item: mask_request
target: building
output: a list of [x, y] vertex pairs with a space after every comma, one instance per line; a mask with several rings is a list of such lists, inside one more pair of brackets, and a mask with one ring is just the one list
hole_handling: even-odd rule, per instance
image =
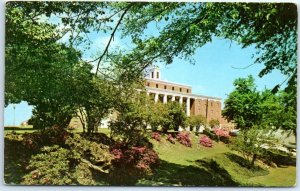
[[151, 69], [149, 74], [146, 78], [146, 86], [147, 94], [154, 97], [155, 102], [160, 101], [164, 103], [171, 101], [176, 101], [180, 103], [185, 105], [186, 111], [187, 116], [202, 115], [206, 117], [207, 121], [209, 121], [212, 119], [216, 119], [223, 123], [226, 121], [222, 118], [221, 111], [221, 103], [222, 99], [220, 98], [201, 95], [195, 94], [192, 93], [192, 87], [187, 85], [161, 80], [161, 74], [159, 68], [155, 68]]
[[[154, 101], [157, 102], [159, 101], [163, 103], [166, 103], [170, 101], [175, 101], [181, 104], [185, 104], [186, 109], [185, 109], [187, 116], [203, 115], [207, 120], [208, 122], [213, 119], [217, 119], [222, 127], [233, 128], [233, 124], [228, 122], [222, 117], [221, 112], [221, 98], [214, 97], [195, 94], [192, 93], [192, 87], [187, 85], [166, 81], [161, 79], [161, 74], [159, 68], [155, 67], [150, 70], [149, 75], [145, 79], [145, 88], [149, 96], [153, 97]], [[82, 128], [81, 122], [78, 117], [74, 117], [71, 121], [69, 127], [74, 128]], [[110, 118], [109, 118], [102, 121], [101, 126], [103, 128], [107, 128]]]

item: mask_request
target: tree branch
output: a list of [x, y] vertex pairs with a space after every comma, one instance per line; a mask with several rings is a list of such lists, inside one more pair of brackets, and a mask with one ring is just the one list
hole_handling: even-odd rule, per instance
[[79, 159], [82, 160], [80, 161], [88, 165], [88, 167], [93, 169], [94, 170], [107, 174], [109, 173], [109, 170], [103, 170], [101, 167], [94, 165], [89, 161], [85, 159], [81, 159], [83, 158]]
[[122, 20], [128, 11], [133, 5], [131, 2], [131, 5], [130, 3], [124, 11], [119, 20], [112, 33], [111, 34], [108, 44], [107, 44], [105, 49], [101, 56], [96, 59], [90, 62], [92, 62], [98, 60], [99, 60], [97, 64], [97, 67], [95, 75], [97, 76], [99, 68], [100, 63], [107, 52], [113, 38], [117, 29], [119, 26]]
[[257, 64], [258, 63], [253, 63], [244, 67], [239, 67], [241, 68], [237, 67], [231, 66], [232, 68], [237, 69], [246, 69], [252, 66], [253, 65]]

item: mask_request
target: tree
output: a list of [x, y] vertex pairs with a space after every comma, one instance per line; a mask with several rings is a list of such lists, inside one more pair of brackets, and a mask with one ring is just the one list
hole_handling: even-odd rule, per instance
[[[189, 59], [194, 53], [196, 49], [204, 45], [212, 40], [212, 36], [233, 40], [245, 47], [254, 45], [258, 51], [255, 63], [262, 63], [266, 67], [260, 72], [259, 76], [266, 75], [276, 68], [287, 76], [289, 91], [293, 90], [295, 95], [297, 56], [296, 57], [297, 43], [297, 8], [295, 4], [289, 3], [143, 3], [131, 8], [128, 12], [130, 16], [126, 17], [124, 28], [124, 34], [132, 37], [137, 46], [135, 50], [140, 51], [145, 59], [150, 55], [168, 64], [172, 63], [173, 59], [178, 56], [182, 58]], [[151, 23], [156, 23], [160, 35], [144, 37], [143, 33]], [[279, 89], [280, 84], [274, 88]]]
[[113, 137], [117, 140], [119, 140], [124, 143], [128, 146], [144, 146], [145, 142], [144, 141], [146, 137], [147, 119], [147, 111], [146, 106], [147, 102], [146, 95], [135, 90], [135, 91], [120, 88], [118, 93], [118, 100], [114, 106], [114, 113], [116, 114], [116, 118], [110, 121], [109, 127], [111, 131], [111, 137]]
[[167, 104], [162, 103], [160, 102], [154, 103], [154, 101], [153, 100], [149, 100], [147, 103], [148, 121], [148, 123], [151, 127], [153, 131], [155, 131], [160, 127], [164, 128], [167, 124], [168, 125], [170, 119], [169, 118], [169, 113]]
[[[177, 57], [188, 59], [193, 55], [196, 49], [211, 41], [213, 36], [233, 40], [245, 47], [254, 45], [258, 51], [255, 63], [264, 63], [265, 67], [258, 76], [266, 75], [274, 69], [280, 70], [287, 78], [288, 87], [284, 90], [289, 94], [287, 102], [291, 111], [296, 112], [296, 90], [297, 72], [296, 68], [297, 8], [293, 3], [147, 3], [126, 3], [91, 2], [87, 3], [75, 2], [11, 2], [7, 4], [6, 34], [10, 34], [6, 39], [6, 60], [7, 66], [6, 71], [11, 74], [6, 77], [6, 90], [5, 95], [8, 102], [17, 102], [31, 96], [31, 91], [26, 91], [22, 88], [41, 87], [30, 82], [34, 81], [49, 82], [48, 76], [41, 80], [35, 80], [34, 73], [40, 77], [50, 64], [56, 62], [55, 58], [60, 58], [62, 52], [73, 52], [71, 58], [79, 58], [78, 52], [71, 49], [89, 39], [84, 36], [91, 31], [97, 31], [110, 32], [110, 38], [102, 53], [93, 61], [97, 61], [97, 67], [96, 74], [103, 73], [99, 66], [106, 59], [111, 59], [113, 50], [108, 53], [108, 48], [117, 31], [121, 29], [124, 36], [131, 36], [135, 48], [131, 51], [116, 55], [118, 63], [122, 73], [115, 82], [123, 79], [132, 82], [137, 78], [141, 77], [145, 68], [156, 61], [162, 61], [169, 64]], [[143, 35], [148, 26], [156, 23], [158, 27], [158, 35]], [[68, 46], [54, 43], [67, 34], [70, 36]], [[54, 16], [59, 20], [58, 24], [52, 24], [40, 18], [49, 18]], [[38, 66], [41, 71], [29, 73], [31, 66]], [[276, 85], [273, 92], [278, 91], [284, 83]], [[19, 74], [24, 74], [24, 78], [11, 79]], [[59, 23], [67, 27], [62, 30], [58, 30]], [[47, 61], [48, 65], [38, 64]], [[36, 88], [38, 93], [45, 92]], [[57, 106], [57, 110], [61, 110], [62, 106]], [[34, 86], [27, 87], [29, 83]], [[104, 76], [109, 79], [109, 74]], [[16, 75], [10, 72], [14, 71]], [[39, 100], [41, 96], [37, 96]]]
[[73, 48], [57, 42], [59, 35], [56, 33], [55, 26], [43, 22], [39, 22], [37, 18], [27, 12], [21, 7], [15, 6], [15, 3], [8, 3], [6, 13], [6, 44], [5, 67], [6, 71], [5, 80], [5, 102], [7, 106], [10, 103], [17, 103], [23, 100], [34, 106], [32, 122], [35, 128], [43, 128], [55, 125], [65, 128], [76, 111], [74, 99], [72, 98], [73, 92], [73, 80], [82, 72], [90, 72], [90, 68], [86, 70], [86, 64], [79, 61], [81, 54]]
[[227, 99], [225, 100], [224, 105], [225, 105], [222, 114], [228, 120], [233, 120], [235, 124], [236, 124], [238, 128], [247, 129], [251, 128], [255, 125], [260, 125], [262, 118], [261, 114], [262, 114], [260, 106], [261, 106], [261, 98], [259, 93], [256, 89], [254, 82], [254, 78], [250, 75], [247, 79], [240, 78], [234, 81], [235, 90], [229, 94]]
[[88, 133], [97, 132], [102, 120], [107, 117], [112, 111], [114, 105], [117, 100], [116, 89], [109, 80], [105, 80], [103, 77], [99, 76], [95, 77], [92, 73], [88, 73], [88, 76], [83, 76], [75, 82], [74, 87], [74, 103], [77, 107], [77, 115], [79, 118], [83, 127], [83, 131], [87, 130]]
[[198, 115], [194, 116], [190, 116], [189, 119], [189, 125], [192, 127], [196, 127], [196, 132], [198, 132], [201, 126], [205, 126], [207, 123], [207, 122], [206, 118], [202, 115]]
[[262, 99], [263, 101], [261, 107], [262, 111], [262, 123], [261, 125], [265, 127], [275, 127], [276, 129], [280, 129], [287, 130], [293, 132], [294, 135], [296, 135], [297, 123], [297, 116], [296, 111], [288, 102], [290, 94], [286, 92], [282, 91], [278, 92], [277, 94], [273, 94], [270, 90], [264, 90], [261, 94]]
[[248, 130], [242, 130], [242, 131], [237, 137], [233, 138], [232, 139], [230, 146], [232, 149], [238, 151], [243, 157], [247, 162], [246, 165], [252, 168], [254, 165], [257, 158], [257, 157], [265, 155], [266, 149], [267, 149], [273, 146], [275, 142], [274, 143], [275, 140], [273, 136], [269, 130], [265, 130], [255, 127]]
[[234, 91], [230, 93], [228, 97], [224, 103], [225, 105], [222, 114], [225, 118], [229, 120], [233, 120], [236, 124], [238, 128], [247, 129], [251, 128], [256, 125], [262, 127], [269, 129], [272, 128], [290, 130], [296, 135], [296, 111], [293, 106], [290, 105], [289, 101], [294, 102], [291, 98], [292, 93], [288, 93], [283, 91], [278, 92], [275, 94], [270, 90], [265, 90], [260, 92], [256, 90], [256, 85], [255, 85], [253, 77], [249, 76], [247, 79], [240, 78], [234, 81], [235, 88], [236, 87]]
[[168, 129], [173, 129], [176, 131], [180, 130], [179, 129], [179, 127], [181, 127], [185, 128], [186, 124], [187, 117], [185, 112], [184, 111], [184, 107], [180, 104], [176, 102], [169, 102], [167, 103], [168, 111], [168, 119], [167, 123], [163, 126], [163, 131], [166, 133]]

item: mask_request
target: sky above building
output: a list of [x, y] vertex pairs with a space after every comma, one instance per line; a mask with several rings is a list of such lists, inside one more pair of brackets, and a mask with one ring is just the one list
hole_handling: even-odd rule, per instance
[[[222, 98], [222, 103], [226, 99], [227, 95], [234, 90], [233, 81], [238, 78], [244, 78], [252, 74], [259, 90], [274, 88], [273, 87], [286, 79], [280, 72], [275, 70], [271, 73], [261, 78], [257, 74], [264, 68], [264, 64], [255, 64], [249, 67], [248, 66], [254, 63], [254, 58], [252, 58], [256, 51], [253, 46], [242, 49], [242, 47], [234, 42], [228, 40], [220, 39], [215, 37], [212, 41], [204, 46], [197, 49], [193, 57], [195, 64], [192, 64], [187, 61], [181, 59], [175, 58], [173, 63], [169, 65], [165, 65], [164, 63], [155, 63], [160, 67], [161, 73], [161, 79], [177, 83], [180, 83], [192, 86], [192, 93], [197, 94]], [[29, 119], [32, 114], [32, 107], [25, 102], [21, 102], [20, 104], [10, 105], [4, 109], [4, 126], [14, 125], [18, 125], [22, 122]], [[85, 50], [83, 56], [85, 60], [92, 60], [97, 55], [101, 54], [102, 50], [109, 39], [109, 35], [93, 32], [88, 37], [94, 42], [89, 50]], [[128, 38], [122, 39], [118, 33], [112, 44], [112, 48], [118, 48], [125, 51], [134, 47]], [[152, 33], [155, 35], [155, 29], [150, 27], [147, 33]], [[66, 41], [67, 37], [61, 41]]]

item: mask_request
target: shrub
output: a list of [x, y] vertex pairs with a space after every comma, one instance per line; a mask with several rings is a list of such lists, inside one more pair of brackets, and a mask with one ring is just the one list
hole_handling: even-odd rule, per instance
[[206, 129], [203, 131], [203, 134], [207, 136], [211, 139], [217, 141], [218, 141], [218, 139], [217, 135], [211, 132], [210, 130]]
[[108, 146], [87, 140], [77, 134], [73, 134], [65, 142], [64, 148], [58, 145], [50, 146], [46, 146], [41, 149], [39, 153], [31, 157], [30, 162], [27, 168], [28, 173], [23, 178], [23, 184], [32, 185], [38, 184], [47, 185], [68, 185], [73, 184], [88, 185], [92, 185], [96, 183], [95, 178], [93, 173], [97, 173], [97, 175], [108, 175], [111, 168], [111, 161], [114, 157], [110, 154]]
[[150, 148], [144, 146], [140, 147], [132, 147], [128, 148], [125, 143], [117, 143], [111, 148], [111, 152], [114, 156], [114, 160], [112, 161], [113, 169], [109, 176], [111, 177], [109, 180], [111, 184], [116, 185], [131, 185], [135, 183], [139, 178], [147, 176], [152, 174], [152, 168], [159, 164], [159, 160], [158, 156], [154, 150]]
[[23, 142], [22, 142], [25, 147], [33, 151], [37, 151], [44, 146], [57, 145], [64, 145], [66, 140], [70, 135], [66, 130], [56, 126], [42, 130], [37, 131], [33, 133], [25, 133], [23, 136]]
[[18, 184], [22, 181], [22, 177], [28, 172], [26, 172], [26, 168], [28, 165], [32, 152], [23, 145], [22, 142], [23, 139], [21, 135], [15, 134], [7, 134], [5, 135], [4, 144], [4, 175], [4, 180], [6, 184]]
[[174, 137], [170, 134], [168, 134], [167, 139], [170, 143], [175, 144], [175, 138], [172, 138]]
[[213, 145], [212, 140], [207, 136], [205, 135], [201, 137], [200, 140], [200, 144], [206, 147], [212, 147]]
[[214, 132], [218, 139], [216, 140], [220, 141], [218, 140], [222, 140], [227, 143], [228, 141], [229, 143], [228, 139], [230, 138], [229, 131], [226, 130], [221, 128], [213, 128], [213, 132]]
[[24, 176], [22, 184], [31, 185], [43, 184], [46, 185], [64, 185], [72, 183], [72, 176], [70, 172], [68, 159], [70, 152], [66, 149], [60, 148], [57, 145], [52, 147], [45, 147], [42, 149], [42, 153], [36, 155], [31, 158], [29, 165], [27, 168], [30, 172]]
[[190, 137], [188, 136], [191, 135], [187, 132], [180, 132], [177, 136], [177, 140], [182, 144], [188, 147], [191, 147], [192, 146]]
[[159, 141], [161, 140], [161, 136], [158, 132], [154, 132], [151, 134], [151, 138], [156, 140]]
[[221, 124], [220, 123], [218, 119], [211, 119], [209, 122], [209, 124], [211, 128], [217, 127]]

